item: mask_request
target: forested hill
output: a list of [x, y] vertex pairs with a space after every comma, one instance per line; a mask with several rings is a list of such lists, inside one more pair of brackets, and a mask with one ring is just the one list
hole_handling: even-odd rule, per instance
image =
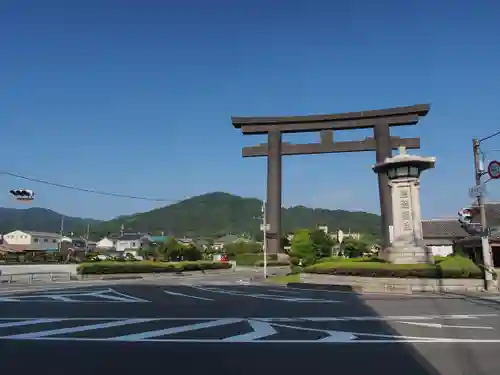
[[[215, 192], [191, 198], [172, 205], [146, 212], [120, 218], [104, 223], [100, 226], [101, 230], [116, 232], [122, 223], [128, 230], [158, 232], [162, 231], [178, 236], [215, 236], [228, 233], [237, 234], [245, 233], [254, 234], [259, 233], [262, 201], [254, 198], [245, 198], [221, 192]], [[340, 229], [373, 234], [378, 236], [380, 232], [380, 217], [374, 214], [362, 212], [352, 212], [341, 210], [313, 209], [301, 206], [283, 209], [283, 230], [288, 232], [300, 228], [314, 227], [319, 224], [327, 225], [331, 231]]]
[[[252, 235], [259, 233], [261, 210], [262, 201], [254, 198], [245, 198], [221, 192], [215, 192], [194, 197], [165, 207], [142, 213], [121, 217], [105, 222], [95, 220], [69, 217], [65, 217], [64, 226], [66, 233], [71, 231], [82, 235], [87, 223], [91, 224], [93, 237], [99, 237], [109, 232], [118, 233], [123, 223], [126, 231], [160, 233], [191, 237], [206, 236], [212, 237], [224, 234], [241, 234], [246, 233]], [[341, 228], [345, 231], [350, 230], [356, 232], [370, 233], [378, 236], [380, 232], [380, 217], [374, 214], [362, 212], [352, 212], [341, 210], [313, 209], [301, 206], [283, 209], [283, 229], [288, 232], [300, 228], [309, 228], [321, 224], [327, 225], [331, 231]], [[16, 229], [56, 232], [60, 230], [61, 215], [53, 211], [41, 208], [19, 209], [0, 208], [0, 231], [4, 233]]]

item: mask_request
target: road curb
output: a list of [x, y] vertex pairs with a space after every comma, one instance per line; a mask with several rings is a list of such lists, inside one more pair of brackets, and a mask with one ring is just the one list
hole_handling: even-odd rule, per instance
[[299, 289], [310, 289], [325, 290], [336, 291], [363, 293], [363, 288], [359, 286], [346, 285], [342, 284], [324, 284], [302, 283], [286, 283], [287, 287]]
[[142, 280], [144, 279], [143, 276], [137, 275], [105, 275], [107, 276], [102, 276], [98, 279], [103, 280]]

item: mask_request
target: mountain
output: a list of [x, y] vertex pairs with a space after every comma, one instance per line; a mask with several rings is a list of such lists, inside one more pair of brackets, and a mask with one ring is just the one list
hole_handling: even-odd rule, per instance
[[[215, 236], [229, 233], [236, 234], [245, 233], [255, 235], [260, 232], [262, 201], [254, 198], [245, 198], [221, 192], [216, 192], [195, 197], [161, 208], [146, 212], [118, 218], [104, 223], [98, 226], [100, 232], [117, 232], [122, 224], [126, 230], [140, 231], [157, 233], [162, 232], [178, 236]], [[369, 233], [378, 236], [380, 232], [380, 217], [374, 214], [362, 212], [352, 212], [341, 210], [313, 209], [301, 206], [283, 209], [283, 230], [289, 232], [298, 228], [313, 227], [319, 224], [327, 225], [332, 232], [338, 228], [357, 232]]]
[[[66, 233], [71, 232], [83, 234], [87, 224], [91, 224], [91, 237], [96, 238], [103, 236], [109, 233], [118, 233], [122, 225], [126, 231], [158, 233], [164, 232], [171, 235], [193, 237], [198, 236], [209, 237], [227, 234], [243, 234], [258, 235], [260, 231], [262, 201], [254, 198], [245, 198], [221, 192], [216, 192], [194, 197], [165, 207], [142, 213], [120, 217], [104, 222], [95, 220], [70, 217], [64, 217], [64, 229]], [[299, 228], [312, 228], [319, 224], [327, 225], [331, 231], [341, 228], [345, 231], [350, 230], [356, 232], [369, 233], [378, 236], [380, 232], [380, 217], [374, 214], [362, 212], [352, 212], [341, 210], [313, 209], [302, 206], [281, 209], [283, 213], [283, 230], [289, 232]], [[16, 229], [32, 230], [56, 232], [60, 231], [61, 215], [53, 211], [40, 208], [33, 208], [21, 210], [15, 209], [0, 208], [0, 231], [4, 233]]]
[[[47, 209], [34, 207], [26, 209], [0, 208], [0, 233], [6, 233], [18, 229], [25, 230], [49, 232], [56, 233], [60, 231], [62, 215], [54, 211]], [[101, 221], [95, 220], [64, 216], [64, 229], [65, 233], [73, 232], [78, 233], [83, 233], [88, 224], [95, 225], [101, 223]]]

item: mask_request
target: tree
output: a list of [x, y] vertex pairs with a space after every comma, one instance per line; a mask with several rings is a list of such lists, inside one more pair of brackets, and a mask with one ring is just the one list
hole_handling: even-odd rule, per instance
[[169, 237], [169, 238], [165, 244], [164, 244], [160, 250], [162, 254], [167, 260], [176, 261], [182, 260], [183, 255], [184, 245], [180, 244], [175, 238], [171, 237]]
[[297, 258], [301, 260], [303, 265], [313, 264], [315, 260], [315, 251], [314, 244], [311, 238], [308, 230], [303, 229], [297, 231], [294, 235], [291, 245], [291, 257]]
[[369, 248], [368, 244], [364, 241], [360, 239], [361, 240], [357, 240], [352, 238], [346, 238], [342, 244], [343, 254], [348, 257], [350, 258], [354, 258], [363, 256], [364, 253], [368, 252]]
[[334, 241], [324, 231], [319, 229], [315, 229], [309, 233], [311, 239], [315, 250], [315, 254], [316, 258], [321, 258], [330, 257], [332, 254], [332, 249], [334, 245]]
[[183, 249], [183, 256], [184, 260], [191, 261], [196, 261], [201, 260], [203, 256], [201, 252], [195, 245], [191, 244], [190, 245]]

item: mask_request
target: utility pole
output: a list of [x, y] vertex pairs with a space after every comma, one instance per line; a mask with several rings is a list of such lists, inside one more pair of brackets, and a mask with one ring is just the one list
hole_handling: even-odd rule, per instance
[[58, 242], [58, 252], [61, 252], [62, 246], [62, 239], [64, 231], [64, 217], [62, 214], [61, 218], [60, 229], [60, 238]]
[[263, 263], [264, 267], [263, 268], [264, 278], [267, 279], [267, 217], [266, 202], [267, 201], [263, 200], [262, 207], [261, 212], [262, 210], [262, 220], [263, 242], [263, 253], [264, 259]]
[[477, 205], [480, 212], [481, 236], [481, 242], [484, 267], [485, 287], [486, 291], [492, 291], [497, 290], [493, 276], [493, 261], [489, 241], [489, 231], [487, 225], [486, 211], [484, 203], [484, 187], [481, 183], [481, 178], [484, 173], [480, 157], [480, 146], [481, 140], [473, 139], [473, 144], [475, 179]]

